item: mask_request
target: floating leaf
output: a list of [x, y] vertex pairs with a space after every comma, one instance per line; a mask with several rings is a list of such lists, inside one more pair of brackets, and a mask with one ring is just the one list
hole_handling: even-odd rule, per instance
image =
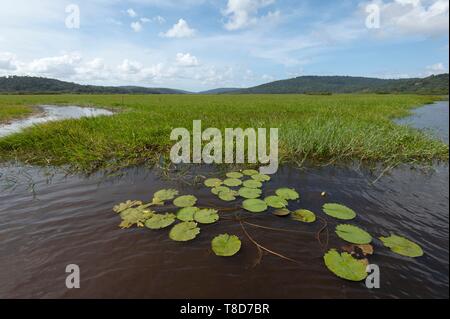
[[214, 253], [218, 256], [222, 256], [227, 257], [235, 255], [240, 249], [241, 247], [241, 242], [239, 238], [237, 236], [233, 235], [225, 234], [221, 234], [223, 235], [216, 236], [211, 242], [211, 246]]
[[285, 208], [281, 208], [283, 209], [278, 209], [272, 212], [276, 216], [283, 217], [287, 216], [291, 213], [290, 210], [289, 210]]
[[324, 255], [325, 264], [329, 270], [339, 277], [351, 281], [360, 281], [364, 280], [367, 276], [366, 267], [367, 266], [365, 262], [354, 258], [349, 253], [345, 252], [341, 254], [334, 249], [332, 249]]
[[122, 219], [122, 221], [119, 227], [124, 228], [129, 228], [134, 225], [136, 225], [139, 227], [143, 227], [146, 220], [152, 217], [153, 216], [153, 212], [151, 211], [141, 210], [134, 208], [130, 208], [120, 213], [120, 215]]
[[260, 189], [251, 188], [243, 187], [244, 188], [240, 188], [238, 192], [241, 197], [249, 199], [254, 199], [260, 197], [260, 196], [262, 192]]
[[288, 202], [284, 199], [280, 197], [276, 196], [269, 196], [264, 199], [268, 206], [275, 208], [285, 208], [288, 204]]
[[130, 208], [144, 204], [140, 201], [135, 201], [127, 200], [126, 202], [118, 204], [113, 207], [113, 211], [117, 213], [120, 213]]
[[154, 195], [154, 199], [156, 199], [163, 202], [165, 201], [174, 199], [178, 194], [178, 191], [174, 189], [165, 189], [157, 191]]
[[258, 174], [260, 173], [253, 175], [252, 174], [251, 178], [257, 181], [261, 182], [270, 181], [271, 177], [269, 175], [263, 174]]
[[275, 193], [280, 197], [286, 200], [297, 200], [299, 197], [299, 195], [296, 190], [287, 188], [283, 188], [276, 190], [276, 192]]
[[189, 195], [185, 195], [183, 196], [177, 197], [173, 202], [174, 205], [178, 207], [190, 207], [195, 205], [197, 201], [197, 199], [195, 196]]
[[342, 239], [348, 242], [355, 244], [370, 244], [372, 240], [372, 236], [368, 233], [360, 228], [352, 225], [345, 224], [341, 224], [336, 227], [336, 234]]
[[308, 223], [312, 223], [316, 221], [316, 216], [312, 211], [304, 209], [300, 209], [293, 212], [292, 213], [292, 219], [303, 222]]
[[194, 220], [199, 223], [204, 224], [211, 224], [215, 222], [220, 219], [219, 218], [218, 211], [214, 209], [201, 209], [194, 214]]
[[358, 259], [362, 259], [370, 255], [373, 255], [374, 251], [373, 246], [369, 244], [364, 244], [360, 245], [355, 245], [343, 246], [342, 249], [343, 250], [349, 253], [353, 256]]
[[207, 187], [218, 187], [218, 186], [222, 185], [223, 181], [217, 178], [209, 178], [211, 179], [207, 179], [204, 181], [204, 185]]
[[193, 221], [194, 219], [194, 214], [200, 210], [199, 208], [195, 207], [185, 207], [178, 211], [177, 216], [178, 219], [182, 221]]
[[356, 213], [351, 209], [343, 205], [332, 203], [328, 203], [323, 206], [323, 211], [328, 215], [335, 218], [345, 220], [350, 220], [355, 218], [356, 217]]
[[216, 195], [219, 195], [220, 191], [221, 192], [233, 191], [231, 189], [226, 186], [217, 186], [219, 187], [215, 187], [211, 189], [211, 192]]
[[256, 170], [250, 169], [246, 169], [248, 170], [244, 170], [242, 173], [247, 176], [250, 176], [255, 175], [260, 173]]
[[235, 191], [229, 190], [231, 191], [223, 191], [218, 194], [218, 195], [221, 200], [229, 202], [232, 201], [236, 200], [237, 192]]
[[243, 186], [249, 188], [260, 188], [262, 187], [262, 183], [258, 181], [251, 179], [249, 180], [247, 180], [243, 182]]
[[239, 179], [243, 177], [243, 174], [239, 172], [230, 172], [225, 175], [229, 178]]
[[196, 226], [198, 225], [198, 224], [194, 222], [183, 222], [173, 226], [173, 227], [169, 233], [169, 236], [172, 240], [177, 241], [185, 242], [194, 239], [200, 232], [200, 228]]
[[388, 237], [380, 237], [380, 239], [386, 247], [390, 248], [394, 252], [400, 255], [410, 257], [421, 257], [424, 253], [421, 247], [417, 244], [406, 238], [396, 235], [392, 235]]
[[161, 229], [165, 228], [169, 226], [175, 222], [176, 217], [175, 215], [170, 213], [165, 213], [167, 214], [154, 214], [150, 219], [146, 220], [145, 225], [147, 228], [152, 229]]
[[229, 178], [224, 181], [224, 183], [225, 185], [230, 187], [234, 187], [242, 185], [242, 181], [239, 179], [233, 178]]
[[258, 199], [248, 199], [244, 201], [243, 202], [243, 208], [248, 211], [255, 213], [257, 213], [264, 212], [268, 207], [265, 201]]

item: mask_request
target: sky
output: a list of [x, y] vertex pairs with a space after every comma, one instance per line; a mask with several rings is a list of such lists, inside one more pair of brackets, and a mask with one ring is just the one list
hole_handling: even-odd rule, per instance
[[420, 77], [449, 72], [449, 0], [373, 0], [369, 1], [343, 0], [126, 0], [0, 0], [0, 75], [24, 75], [48, 77], [85, 84], [106, 85], [136, 85], [150, 87], [166, 87], [195, 91], [199, 91], [221, 87], [248, 87], [272, 81], [306, 75], [343, 75], [388, 78]]

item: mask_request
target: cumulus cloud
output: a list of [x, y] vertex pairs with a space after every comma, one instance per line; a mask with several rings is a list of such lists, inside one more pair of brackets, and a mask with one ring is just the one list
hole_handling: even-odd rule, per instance
[[0, 52], [0, 70], [4, 70], [9, 71], [16, 70], [17, 67], [15, 63], [15, 57], [13, 54], [6, 52]]
[[179, 21], [170, 29], [166, 32], [160, 35], [164, 36], [162, 37], [173, 38], [185, 38], [194, 36], [196, 32], [196, 30], [190, 27], [187, 22], [183, 19], [179, 19]]
[[41, 59], [36, 59], [27, 64], [20, 63], [19, 67], [20, 71], [25, 73], [32, 74], [54, 77], [68, 77], [72, 75], [76, 74], [76, 69], [79, 65], [81, 61], [81, 56], [76, 53], [68, 53], [60, 56], [40, 58]]
[[126, 58], [118, 68], [120, 71], [129, 74], [134, 74], [138, 73], [142, 69], [142, 65], [139, 62], [135, 61], [131, 61], [127, 59]]
[[142, 29], [143, 28], [141, 22], [137, 21], [136, 22], [132, 22], [130, 25], [131, 27], [134, 32], [140, 32]]
[[189, 53], [178, 53], [176, 56], [176, 63], [178, 66], [187, 67], [191, 67], [198, 66], [199, 64], [199, 62], [197, 58]]
[[228, 0], [227, 6], [225, 10], [223, 11], [223, 15], [228, 19], [225, 24], [225, 28], [230, 31], [242, 29], [248, 27], [257, 23], [262, 19], [268, 19], [278, 18], [280, 14], [280, 11], [270, 12], [265, 16], [258, 17], [259, 10], [272, 4], [276, 1], [274, 0]]
[[427, 73], [427, 75], [436, 75], [449, 72], [447, 70], [447, 69], [443, 63], [437, 63], [426, 67]]
[[128, 16], [133, 18], [137, 17], [137, 13], [133, 10], [135, 9], [130, 8], [126, 11], [128, 15]]

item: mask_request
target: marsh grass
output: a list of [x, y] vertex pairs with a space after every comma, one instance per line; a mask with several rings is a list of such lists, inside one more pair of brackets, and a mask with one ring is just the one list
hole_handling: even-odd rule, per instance
[[178, 126], [192, 130], [192, 120], [202, 120], [202, 128], [216, 127], [222, 130], [227, 127], [237, 128], [280, 127], [280, 161], [299, 163], [305, 160], [323, 164], [346, 161], [381, 162], [391, 165], [398, 163], [428, 163], [434, 160], [448, 161], [448, 146], [415, 130], [394, 124], [392, 119], [407, 116], [412, 108], [441, 99], [433, 96], [395, 95], [343, 95], [321, 96], [299, 95], [226, 95], [211, 96], [197, 95], [46, 95], [14, 96], [0, 96], [0, 110], [7, 105], [18, 105], [29, 106], [43, 104], [73, 105], [106, 107], [123, 111], [111, 117], [87, 118], [48, 123], [27, 129], [23, 132], [0, 139], [0, 160], [17, 160], [40, 165], [68, 165], [74, 169], [88, 172], [102, 168], [119, 168], [142, 163], [156, 163], [162, 155], [166, 156], [174, 142], [169, 139], [170, 131]]
[[33, 108], [27, 105], [12, 105], [0, 103], [0, 124], [2, 123], [6, 123], [14, 119], [25, 117], [33, 113], [34, 112]]

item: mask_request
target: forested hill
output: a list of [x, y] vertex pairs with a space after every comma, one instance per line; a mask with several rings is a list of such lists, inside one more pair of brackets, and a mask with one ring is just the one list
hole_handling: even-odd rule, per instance
[[47, 78], [20, 76], [12, 76], [8, 77], [0, 77], [0, 93], [18, 93], [23, 94], [28, 93], [32, 94], [43, 93], [51, 94], [52, 93], [59, 93], [108, 94], [179, 94], [186, 93], [185, 91], [163, 88], [149, 88], [133, 86], [114, 87], [112, 86], [102, 86], [84, 85]]
[[449, 73], [440, 75], [431, 76], [424, 78], [396, 79], [385, 79], [358, 77], [340, 76], [304, 76], [286, 80], [277, 81], [246, 89], [234, 91], [233, 93], [248, 94], [252, 93], [257, 94], [286, 94], [305, 93], [316, 94], [339, 93], [406, 93], [429, 94], [437, 94], [448, 95], [449, 77]]

